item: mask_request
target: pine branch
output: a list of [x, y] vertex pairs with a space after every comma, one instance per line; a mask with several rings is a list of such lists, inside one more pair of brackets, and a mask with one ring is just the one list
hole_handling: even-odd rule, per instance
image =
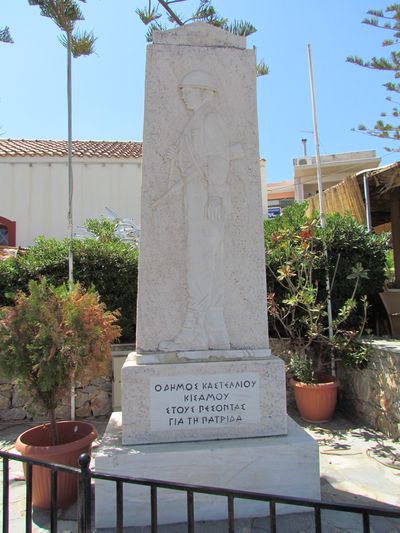
[[265, 60], [261, 60], [257, 63], [256, 67], [257, 77], [262, 76], [269, 74], [269, 68], [264, 61]]
[[234, 20], [234, 22], [226, 25], [224, 28], [232, 33], [243, 36], [248, 36], [257, 31], [255, 27], [250, 23], [246, 21], [240, 20], [241, 21]]
[[[71, 51], [74, 58], [76, 58], [85, 55], [90, 55], [95, 52], [94, 44], [97, 39], [92, 32], [83, 31], [83, 32], [77, 31], [71, 35]], [[59, 40], [64, 47], [68, 49], [68, 39], [66, 34], [59, 37]]]
[[[72, 32], [77, 21], [85, 19], [76, 1], [74, 0], [28, 0], [29, 4], [35, 6], [39, 6], [41, 15], [52, 19], [61, 30], [67, 32]], [[87, 0], [80, 0], [81, 2], [85, 2]]]
[[8, 25], [3, 28], [0, 28], [0, 42], [6, 43], [10, 43], [10, 44], [14, 42], [11, 36]]
[[[361, 21], [369, 25], [389, 30], [393, 32], [393, 37], [383, 41], [382, 46], [386, 47], [399, 45], [400, 41], [400, 4], [393, 4], [386, 7], [385, 12], [381, 10], [369, 10], [367, 14], [372, 16]], [[367, 61], [358, 56], [347, 56], [346, 61], [368, 69], [392, 72], [395, 79], [400, 78], [400, 52], [394, 49], [388, 57], [373, 57]], [[400, 140], [400, 127], [387, 122], [388, 118], [392, 119], [396, 122], [399, 118], [399, 108], [393, 107], [390, 113], [384, 112], [380, 114], [381, 118], [376, 123], [373, 128], [368, 128], [364, 125], [360, 124], [357, 129], [361, 132], [375, 137], [388, 139], [396, 141]], [[396, 82], [390, 81], [383, 84], [387, 91], [400, 94], [400, 84]], [[399, 151], [400, 149], [384, 148], [389, 151]], [[391, 96], [387, 96], [386, 100], [392, 102]]]
[[138, 8], [135, 11], [136, 13], [144, 24], [147, 25], [153, 22], [161, 17], [162, 15], [157, 12], [157, 8], [152, 7], [150, 3], [147, 10]]
[[[383, 138], [393, 140], [398, 140], [398, 137], [394, 138], [391, 138], [388, 134], [387, 136], [383, 136], [378, 132], [374, 130], [367, 129], [364, 125], [360, 125], [357, 129], [353, 128], [350, 130], [352, 131], [368, 135], [379, 138]], [[400, 147], [395, 147], [395, 148], [384, 146], [384, 150], [388, 152], [396, 152], [394, 153], [400, 152]]]
[[346, 58], [346, 62], [352, 63], [362, 67], [371, 69], [380, 70], [396, 71], [399, 70], [399, 52], [392, 52], [393, 55], [390, 61], [388, 58], [382, 57], [378, 58], [374, 57], [369, 61], [365, 61], [358, 56], [349, 56]]
[[169, 3], [165, 0], [158, 0], [159, 4], [164, 8], [172, 19], [177, 25], [182, 26], [184, 23], [182, 21], [172, 9], [171, 7], [170, 9]]
[[[181, 26], [194, 21], [202, 21], [230, 32], [238, 35], [245, 36], [250, 35], [256, 31], [254, 25], [246, 21], [240, 20], [235, 20], [231, 23], [225, 18], [218, 15], [212, 3], [212, 0], [201, 0], [198, 7], [191, 17], [186, 20], [171, 7], [171, 4], [183, 2], [188, 0], [157, 0], [158, 4], [154, 6], [152, 0], [148, 0], [148, 6], [142, 9], [136, 9], [136, 13], [145, 25], [149, 26], [145, 35], [147, 42], [152, 42], [153, 31], [163, 31], [169, 28], [160, 21], [162, 16], [158, 11], [159, 5], [165, 10], [168, 21], [174, 25]], [[263, 60], [257, 66], [258, 76], [264, 75], [268, 73], [268, 68]]]
[[[395, 127], [390, 124], [385, 124], [383, 121], [379, 120], [372, 129], [368, 128], [364, 125], [360, 124], [357, 129], [359, 131], [375, 137], [390, 139], [395, 140], [400, 140], [400, 127]], [[356, 131], [353, 127], [352, 131]]]
[[145, 35], [146, 41], [150, 43], [153, 42], [153, 31], [164, 31], [168, 29], [167, 26], [164, 25], [158, 22], [153, 22], [155, 23], [151, 23]]

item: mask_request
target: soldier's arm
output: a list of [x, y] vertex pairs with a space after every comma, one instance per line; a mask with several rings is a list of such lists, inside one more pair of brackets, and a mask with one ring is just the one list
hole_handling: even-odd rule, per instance
[[209, 196], [217, 196], [222, 197], [224, 193], [226, 181], [228, 176], [229, 168], [229, 144], [227, 134], [220, 120], [213, 115], [209, 115], [206, 119], [205, 123], [206, 131], [207, 157], [207, 168], [208, 190]]

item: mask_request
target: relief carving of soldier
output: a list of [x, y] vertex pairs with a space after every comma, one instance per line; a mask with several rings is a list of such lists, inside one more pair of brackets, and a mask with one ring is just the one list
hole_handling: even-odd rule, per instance
[[177, 142], [169, 148], [166, 155], [170, 162], [173, 181], [168, 192], [179, 186], [183, 191], [183, 202], [185, 213], [186, 251], [186, 278], [187, 302], [183, 323], [177, 325], [177, 334], [171, 339], [162, 341], [158, 346], [161, 351], [203, 350], [214, 349], [229, 349], [230, 345], [224, 317], [224, 227], [229, 208], [229, 201], [227, 183], [230, 161], [228, 136], [223, 121], [216, 108], [215, 102], [217, 90], [215, 82], [208, 72], [196, 70], [185, 75], [180, 85], [180, 94], [190, 116]]

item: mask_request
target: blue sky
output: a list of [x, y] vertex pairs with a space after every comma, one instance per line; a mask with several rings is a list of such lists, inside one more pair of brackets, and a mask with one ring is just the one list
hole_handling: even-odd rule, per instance
[[[388, 142], [350, 130], [362, 122], [372, 126], [382, 110], [391, 110], [382, 83], [388, 80], [390, 75], [361, 68], [344, 62], [347, 55], [359, 55], [366, 59], [384, 53], [381, 44], [386, 32], [360, 23], [369, 8], [385, 8], [389, 0], [339, 0], [335, 1], [319, 0], [213, 0], [216, 10], [230, 19], [246, 19], [254, 23], [258, 31], [248, 38], [248, 47], [256, 46], [258, 58], [263, 58], [269, 66], [270, 74], [257, 80], [260, 145], [260, 156], [267, 159], [267, 175], [270, 182], [292, 178], [292, 159], [303, 154], [301, 138], [307, 137], [308, 155], [314, 154], [313, 128], [308, 66], [307, 43], [312, 47], [321, 154], [375, 149], [384, 164], [397, 160], [396, 154], [387, 154], [384, 149]], [[79, 24], [80, 29], [93, 30], [97, 38], [96, 55], [73, 60], [73, 138], [99, 140], [142, 140], [145, 58], [145, 28], [135, 13], [135, 8], [146, 4], [146, 0], [87, 0], [82, 9], [86, 20]], [[52, 21], [40, 16], [38, 8], [29, 6], [27, 0], [0, 0], [0, 26], [9, 25], [15, 43], [11, 45], [0, 44], [1, 83], [0, 88], [0, 130], [3, 138], [47, 139], [65, 139], [67, 135], [66, 92], [66, 51], [58, 42], [59, 31]], [[181, 12], [189, 12], [197, 5], [197, 1], [189, 0], [179, 5]]]

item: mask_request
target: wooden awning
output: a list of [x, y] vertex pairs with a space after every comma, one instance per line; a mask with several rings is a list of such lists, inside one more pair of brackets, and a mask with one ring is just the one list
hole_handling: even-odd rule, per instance
[[[394, 253], [395, 281], [396, 287], [400, 288], [400, 161], [386, 166], [362, 171], [323, 192], [325, 213], [337, 212], [342, 214], [349, 213], [361, 224], [365, 224], [367, 220], [365, 194], [365, 185], [368, 189], [372, 228], [380, 227], [384, 224], [391, 223], [392, 245]], [[316, 195], [307, 199], [308, 203], [307, 214], [311, 214], [313, 210], [319, 211], [319, 196]]]
[[[366, 209], [364, 189], [364, 177], [367, 178], [369, 191], [372, 222], [373, 227], [391, 222], [391, 203], [395, 190], [400, 191], [400, 161], [386, 166], [366, 170], [359, 172], [353, 176], [347, 178], [342, 182], [325, 190], [323, 194], [325, 211], [326, 213], [337, 212], [341, 214], [349, 213], [361, 224], [366, 224]], [[311, 214], [313, 210], [319, 211], [319, 198], [318, 194], [307, 199], [308, 205], [307, 213]]]

